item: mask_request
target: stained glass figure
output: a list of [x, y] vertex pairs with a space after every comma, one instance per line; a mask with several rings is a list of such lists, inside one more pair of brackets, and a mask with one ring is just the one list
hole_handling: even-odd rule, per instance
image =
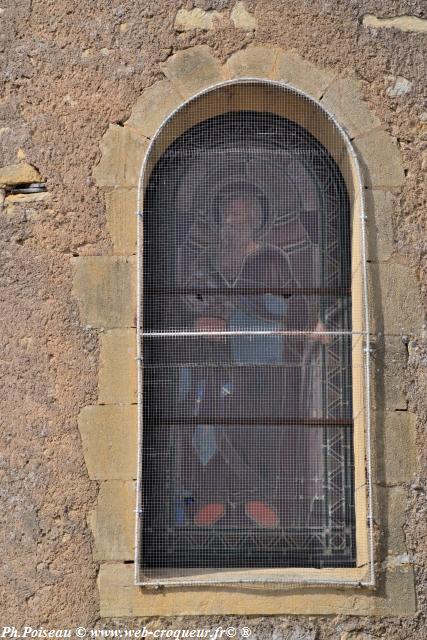
[[352, 493], [351, 340], [344, 332], [351, 329], [349, 288], [350, 266], [348, 197], [339, 170], [327, 151], [311, 135], [296, 124], [271, 114], [239, 112], [207, 120], [180, 137], [165, 153], [154, 171], [146, 196], [144, 243], [144, 499], [143, 556], [146, 567], [348, 566], [354, 563], [355, 551]]

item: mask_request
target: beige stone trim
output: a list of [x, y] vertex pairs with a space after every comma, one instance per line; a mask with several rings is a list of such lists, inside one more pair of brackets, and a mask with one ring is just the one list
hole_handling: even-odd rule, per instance
[[135, 129], [147, 138], [151, 138], [160, 126], [170, 114], [182, 104], [183, 99], [169, 80], [162, 80], [145, 89], [133, 108], [130, 118], [125, 124]]
[[137, 189], [118, 188], [105, 193], [107, 227], [113, 246], [113, 253], [116, 255], [132, 255], [136, 253], [137, 236], [136, 231], [136, 222], [135, 217], [137, 201]]
[[[129, 480], [136, 479], [137, 463], [137, 405], [95, 405], [83, 407], [79, 415], [78, 424], [83, 446], [84, 457], [90, 479], [95, 480]], [[129, 514], [133, 528], [134, 522], [133, 508]]]
[[378, 339], [373, 345], [374, 351], [374, 358], [372, 372], [372, 408], [381, 411], [405, 411], [407, 408], [407, 400], [402, 385], [404, 378], [404, 372], [407, 363], [408, 355], [405, 345], [400, 336], [386, 336]]
[[101, 159], [98, 165], [94, 167], [93, 174], [95, 182], [98, 186], [121, 187], [137, 187], [139, 172], [149, 142], [143, 137], [129, 128], [117, 125], [110, 125], [107, 131], [103, 136], [100, 147], [101, 151]]
[[[369, 453], [366, 448], [367, 428], [367, 416], [365, 378], [366, 338], [361, 335], [352, 335], [352, 386], [354, 471], [357, 567], [369, 564], [370, 556], [368, 522], [369, 507], [368, 500], [368, 476], [367, 462]], [[354, 191], [355, 195], [352, 205], [352, 253], [352, 332], [361, 333], [367, 331], [364, 315], [364, 266], [362, 261], [363, 257], [363, 235], [362, 222], [363, 208], [362, 195], [356, 186]], [[354, 157], [350, 161], [354, 185], [358, 184], [359, 177]]]
[[351, 138], [362, 135], [371, 130], [380, 126], [381, 122], [378, 117], [369, 110], [367, 104], [363, 101], [361, 93], [361, 83], [355, 78], [337, 78], [326, 90], [321, 101], [325, 108], [334, 114], [337, 119], [346, 130]]
[[376, 485], [374, 495], [374, 518], [379, 524], [379, 542], [383, 556], [390, 555], [392, 556], [407, 553], [405, 534], [406, 512], [408, 508], [408, 491], [406, 487], [402, 486], [385, 487]]
[[113, 329], [100, 335], [100, 363], [98, 387], [99, 391], [98, 400], [99, 404], [133, 404], [137, 402], [137, 378], [136, 345], [136, 329]]
[[421, 335], [423, 330], [423, 320], [424, 312], [418, 283], [411, 268], [404, 264], [389, 261], [382, 263], [372, 263], [368, 265], [368, 281], [370, 289], [370, 297], [371, 331], [387, 335], [401, 335], [408, 334]]
[[396, 198], [391, 191], [365, 189], [365, 196], [366, 208], [369, 213], [367, 220], [367, 238], [368, 242], [367, 253], [367, 258], [371, 261], [381, 261], [388, 260], [392, 255], [394, 251], [394, 236], [393, 221], [395, 202]]
[[413, 571], [411, 565], [388, 570], [385, 577], [385, 584], [377, 591], [357, 589], [291, 585], [277, 588], [259, 585], [244, 586], [234, 585], [219, 587], [169, 587], [165, 590], [133, 587], [133, 566], [119, 563], [109, 563], [101, 565], [98, 581], [102, 617], [197, 615], [275, 615], [283, 614], [322, 615], [342, 614], [363, 616], [384, 615], [412, 615], [415, 611], [415, 600]]
[[362, 137], [355, 139], [353, 143], [357, 153], [363, 172], [363, 176], [366, 186], [370, 187], [385, 188], [392, 188], [401, 187], [404, 183], [405, 177], [400, 152], [397, 146], [386, 131], [375, 130]]
[[[365, 329], [363, 310], [363, 273], [361, 239], [361, 220], [362, 210], [361, 195], [358, 191], [358, 173], [354, 157], [349, 153], [342, 135], [332, 124], [325, 113], [319, 109], [310, 101], [293, 92], [288, 93], [285, 101], [277, 99], [277, 94], [282, 90], [277, 85], [244, 83], [228, 85], [217, 89], [213, 97], [209, 94], [204, 94], [178, 112], [172, 122], [166, 123], [152, 148], [152, 163], [150, 156], [147, 177], [151, 167], [175, 138], [192, 125], [225, 111], [236, 111], [246, 108], [248, 104], [253, 111], [270, 111], [291, 119], [307, 129], [329, 149], [339, 165], [347, 184], [350, 195], [353, 199], [353, 250], [352, 254], [353, 318], [353, 331], [362, 333]], [[367, 518], [368, 511], [367, 496], [366, 459], [366, 409], [364, 379], [365, 363], [364, 341], [362, 337], [355, 337], [353, 341], [353, 387], [354, 427], [355, 481], [357, 490], [355, 494], [357, 553], [357, 566], [362, 567], [368, 564], [369, 557]], [[316, 570], [312, 570], [312, 579], [315, 579]], [[285, 575], [287, 570], [279, 573]]]
[[407, 15], [403, 15], [387, 18], [378, 17], [372, 14], [367, 14], [363, 16], [363, 25], [367, 27], [371, 27], [376, 29], [381, 28], [385, 28], [387, 29], [392, 28], [406, 32], [412, 32], [427, 33], [427, 20], [415, 16]]
[[121, 257], [91, 256], [89, 257], [79, 257], [72, 260], [74, 269], [73, 294], [77, 299], [79, 307], [81, 323], [92, 327], [101, 328], [131, 327], [136, 325], [135, 311], [136, 289], [136, 265], [134, 257]]
[[[307, 568], [237, 569], [218, 570], [200, 569], [188, 569], [180, 570], [179, 578], [172, 576], [170, 569], [159, 570], [156, 574], [164, 582], [164, 586], [174, 587], [178, 582], [184, 586], [198, 586], [211, 587], [230, 585], [236, 585], [246, 590], [251, 589], [278, 589], [287, 590], [294, 585], [309, 587], [315, 584], [326, 588], [336, 586], [359, 586], [361, 582], [367, 580], [367, 566], [353, 568], [333, 568], [315, 569]], [[151, 585], [146, 584], [146, 590], [150, 590]], [[210, 580], [214, 584], [209, 584]]]
[[416, 415], [407, 411], [374, 412], [375, 436], [375, 481], [386, 486], [394, 486], [412, 482], [416, 468], [416, 461], [417, 455], [415, 437], [415, 429]]
[[[303, 60], [296, 52], [285, 52], [269, 46], [252, 46], [230, 57], [223, 67], [205, 44], [173, 54], [161, 67], [167, 78], [144, 90], [125, 126], [110, 125], [101, 144], [101, 160], [92, 173], [97, 184], [106, 188], [107, 226], [116, 256], [74, 259], [74, 292], [78, 301], [82, 324], [109, 330], [100, 335], [99, 405], [82, 409], [79, 424], [88, 470], [92, 479], [103, 480], [97, 506], [90, 518], [95, 538], [96, 558], [102, 561], [99, 579], [102, 616], [196, 614], [306, 614], [407, 615], [415, 609], [411, 566], [388, 570], [385, 583], [375, 590], [291, 585], [272, 588], [259, 585], [216, 587], [169, 587], [161, 592], [133, 586], [133, 566], [116, 562], [132, 558], [134, 505], [132, 480], [136, 470], [135, 424], [136, 398], [135, 327], [135, 259], [131, 255], [135, 250], [134, 219], [131, 214], [141, 165], [149, 140], [162, 125], [162, 132], [153, 143], [144, 179], [148, 180], [151, 169], [166, 147], [180, 134], [201, 120], [232, 110], [250, 107], [259, 111], [274, 109], [277, 88], [272, 85], [231, 85], [202, 95], [176, 112], [172, 121], [164, 121], [189, 97], [228, 78], [257, 77], [288, 83], [321, 101], [353, 137], [365, 172], [365, 185], [375, 188], [368, 196], [368, 213], [374, 208], [376, 229], [383, 231], [376, 249], [369, 245], [369, 258], [389, 261], [394, 246], [390, 224], [391, 189], [402, 185], [404, 176], [399, 150], [361, 98], [359, 81], [336, 78], [334, 73]], [[367, 570], [365, 427], [362, 371], [363, 361], [363, 340], [353, 340], [354, 378], [357, 537], [359, 569], [280, 571], [281, 578], [364, 581]], [[406, 266], [390, 262], [372, 266], [372, 283], [381, 282], [376, 309], [384, 313], [384, 330], [420, 330], [421, 315], [418, 289]], [[331, 129], [328, 117], [321, 112], [313, 123], [311, 102], [289, 92], [283, 116], [293, 119], [317, 137], [328, 148], [332, 147], [353, 201], [357, 193], [355, 168], [339, 132]], [[398, 471], [395, 467], [379, 476], [383, 483], [393, 486], [378, 488], [389, 493], [384, 526], [391, 530], [395, 516], [401, 523], [403, 482], [409, 481], [415, 453], [411, 444], [411, 454]], [[360, 202], [356, 199], [353, 208], [353, 328], [362, 330], [362, 265], [360, 259]], [[398, 419], [394, 413], [381, 414], [377, 434], [386, 429], [384, 459], [391, 457], [406, 436], [412, 444], [413, 418]], [[405, 396], [396, 394], [390, 378], [377, 407], [402, 406]], [[387, 551], [401, 553], [403, 540], [388, 533]], [[386, 343], [385, 358], [405, 359], [398, 346]], [[398, 306], [405, 311], [405, 318], [396, 313], [395, 282], [402, 282]], [[410, 284], [406, 294], [403, 283], [408, 276]]]
[[25, 184], [35, 182], [42, 182], [42, 179], [38, 171], [31, 165], [24, 162], [5, 166], [0, 168], [0, 188], [8, 187], [20, 184]]
[[103, 561], [120, 560], [132, 560], [134, 555], [134, 519], [129, 515], [133, 513], [135, 506], [135, 482], [109, 481], [101, 483], [96, 509], [90, 513], [88, 520], [94, 536], [95, 544], [94, 559]]
[[229, 79], [246, 77], [249, 78], [268, 78], [272, 76], [277, 58], [279, 54], [279, 49], [275, 47], [250, 46], [232, 55], [227, 61], [225, 68], [225, 73]]
[[199, 29], [207, 31], [213, 29], [216, 21], [223, 19], [223, 15], [217, 11], [213, 10], [204, 10], [198, 7], [196, 7], [190, 10], [183, 8], [179, 9], [175, 17], [174, 26], [177, 31], [187, 31], [195, 29]]
[[239, 0], [235, 5], [231, 12], [230, 17], [236, 28], [238, 28], [247, 31], [254, 31], [257, 26], [256, 18], [253, 14], [249, 12], [243, 1]]
[[305, 60], [294, 51], [279, 53], [275, 70], [273, 71], [272, 78], [284, 83], [288, 83], [316, 99], [320, 99], [327, 87], [331, 84], [335, 77], [335, 72], [320, 68]]
[[221, 66], [217, 59], [213, 56], [209, 47], [205, 45], [198, 45], [189, 49], [182, 50], [173, 55], [160, 65], [162, 71], [171, 81], [180, 95], [187, 98], [210, 86], [214, 85], [225, 79]]
[[[237, 111], [249, 108], [254, 111], [269, 111], [293, 120], [305, 128], [330, 150], [332, 155], [340, 168], [351, 196], [354, 189], [354, 181], [353, 172], [344, 140], [337, 128], [332, 128], [330, 120], [326, 114], [320, 109], [316, 110], [316, 118], [313, 118], [314, 104], [294, 92], [289, 92], [285, 101], [276, 99], [281, 90], [279, 85], [264, 83], [253, 84], [249, 82], [225, 85], [216, 89], [214, 94], [204, 93], [191, 102], [183, 106], [174, 116], [173, 121], [167, 121], [151, 147], [144, 178], [146, 186], [152, 168], [168, 146], [180, 135], [189, 128], [204, 120], [229, 111]], [[224, 73], [228, 70], [225, 65]]]

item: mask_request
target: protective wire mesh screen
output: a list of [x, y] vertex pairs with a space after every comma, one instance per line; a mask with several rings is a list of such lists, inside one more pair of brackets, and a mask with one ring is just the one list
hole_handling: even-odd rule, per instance
[[142, 258], [143, 268], [142, 352], [143, 356], [140, 562], [144, 575], [177, 574], [200, 569], [307, 567], [353, 567], [356, 561], [353, 440], [354, 369], [351, 300], [351, 221], [349, 197], [341, 172], [328, 150], [312, 134], [291, 120], [266, 112], [247, 109], [205, 119], [182, 134], [165, 150], [152, 172], [144, 197]]

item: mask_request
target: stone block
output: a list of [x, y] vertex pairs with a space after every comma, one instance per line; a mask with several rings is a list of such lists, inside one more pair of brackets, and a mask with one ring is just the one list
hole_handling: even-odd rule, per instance
[[91, 256], [74, 258], [73, 263], [74, 268], [73, 295], [77, 298], [82, 324], [100, 328], [133, 327], [136, 323], [136, 272], [135, 259], [131, 257], [117, 257]]
[[403, 386], [405, 371], [407, 363], [408, 355], [406, 347], [401, 337], [387, 336], [373, 344], [373, 351], [371, 359], [371, 370], [373, 383], [371, 389], [371, 403], [372, 407], [380, 411], [387, 410], [407, 410], [407, 401]]
[[406, 513], [408, 501], [408, 493], [406, 488], [401, 486], [388, 487], [376, 486], [374, 492], [374, 518], [379, 524], [380, 537], [381, 559], [385, 559], [386, 555], [397, 555], [407, 553], [404, 528], [406, 520]]
[[94, 405], [84, 407], [80, 412], [78, 420], [79, 429], [82, 440], [84, 456], [89, 476], [92, 480], [128, 480], [135, 479], [137, 474], [137, 405]]
[[363, 588], [354, 589], [349, 587], [342, 589], [324, 586], [320, 588], [302, 588], [296, 585], [272, 588], [265, 584], [262, 589], [256, 585], [207, 586], [203, 587], [169, 587], [159, 590], [134, 586], [134, 569], [132, 564], [114, 563], [101, 564], [98, 580], [100, 596], [100, 617], [210, 615], [323, 615], [342, 614], [355, 616], [378, 615], [404, 616], [413, 614], [415, 610], [414, 575], [411, 565], [387, 570], [383, 584], [374, 590]]
[[48, 192], [40, 192], [36, 193], [24, 193], [8, 194], [5, 200], [5, 205], [9, 207], [9, 206], [14, 205], [22, 205], [33, 204], [50, 201], [52, 198], [52, 193]]
[[0, 188], [10, 186], [21, 184], [26, 184], [36, 182], [43, 182], [39, 172], [34, 167], [27, 163], [22, 162], [16, 164], [4, 166], [0, 168]]
[[94, 559], [110, 561], [119, 560], [130, 560], [134, 558], [135, 520], [136, 490], [134, 482], [109, 481], [101, 483], [96, 507], [87, 517], [94, 536]]
[[174, 25], [176, 30], [181, 32], [195, 29], [199, 29], [207, 31], [213, 29], [215, 25], [215, 20], [219, 20], [223, 17], [218, 11], [212, 10], [206, 10], [196, 7], [190, 10], [188, 10], [183, 8], [179, 9], [176, 15]]
[[328, 86], [322, 98], [322, 103], [328, 111], [334, 115], [339, 123], [343, 126], [351, 138], [365, 134], [371, 130], [381, 125], [381, 121], [368, 107], [361, 94], [361, 84], [356, 78], [338, 78]]
[[210, 49], [207, 45], [198, 45], [191, 48], [179, 51], [160, 65], [163, 72], [170, 80], [174, 85], [179, 94], [186, 98], [191, 96], [210, 86], [214, 85], [220, 82], [224, 79], [223, 72], [219, 62], [213, 55]]
[[412, 91], [413, 84], [406, 78], [401, 76], [396, 76], [398, 77], [393, 77], [394, 81], [393, 85], [389, 86], [386, 91], [387, 95], [393, 98], [401, 97]]
[[393, 412], [388, 411], [384, 412], [373, 412], [375, 435], [375, 449], [373, 458], [374, 466], [374, 480], [381, 484], [391, 486], [410, 482], [416, 470], [415, 414], [405, 411]]
[[236, 28], [241, 29], [247, 31], [255, 31], [257, 24], [256, 19], [254, 15], [250, 13], [246, 7], [244, 2], [238, 1], [235, 5], [231, 13], [230, 17]]
[[149, 141], [127, 126], [110, 125], [107, 131], [102, 138], [100, 146], [101, 152], [101, 157], [100, 161], [93, 170], [93, 178], [98, 186], [123, 187], [137, 187], [139, 175], [142, 164]]
[[388, 191], [376, 190], [364, 189], [367, 217], [367, 258], [371, 261], [377, 261], [386, 260], [390, 258], [394, 250], [393, 219], [393, 215], [395, 200], [394, 195]]
[[394, 262], [385, 263], [369, 263], [368, 268], [369, 302], [371, 319], [371, 330], [376, 333], [395, 335], [411, 334], [420, 335], [422, 331], [424, 319], [424, 312], [418, 283], [411, 269], [406, 265]]
[[136, 214], [137, 198], [137, 190], [119, 188], [105, 193], [107, 228], [112, 242], [114, 254], [119, 255], [131, 255], [136, 253], [137, 237], [137, 218]]
[[226, 66], [226, 71], [230, 78], [251, 77], [268, 78], [273, 70], [278, 53], [278, 49], [258, 46], [251, 46], [232, 55], [228, 60]]
[[164, 121], [183, 101], [182, 97], [178, 94], [171, 82], [168, 80], [162, 80], [144, 90], [142, 94], [133, 107], [131, 115], [129, 119], [125, 124], [135, 129], [148, 138], [150, 139]]
[[366, 27], [371, 27], [376, 29], [381, 28], [391, 28], [407, 32], [412, 32], [427, 33], [427, 20], [413, 15], [401, 15], [388, 18], [379, 18], [372, 14], [367, 14], [363, 16], [363, 25]]
[[404, 183], [405, 177], [400, 152], [397, 146], [386, 132], [377, 130], [353, 141], [353, 145], [358, 156], [362, 171], [362, 179], [365, 186], [390, 188], [401, 187]]
[[277, 80], [284, 83], [288, 83], [299, 89], [315, 99], [319, 99], [323, 94], [327, 86], [333, 82], [335, 75], [333, 72], [318, 67], [300, 57], [296, 52], [283, 52], [279, 54], [272, 77]]
[[137, 402], [137, 377], [136, 344], [136, 329], [118, 329], [104, 332], [100, 338], [100, 365], [98, 383], [99, 392], [98, 399], [99, 404], [132, 404]]

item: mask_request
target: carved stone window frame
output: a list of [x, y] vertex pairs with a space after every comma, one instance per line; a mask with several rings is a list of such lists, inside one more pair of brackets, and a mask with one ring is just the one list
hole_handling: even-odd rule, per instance
[[[349, 164], [345, 172], [358, 192], [353, 200], [353, 252], [360, 256], [363, 248], [359, 246], [361, 216], [368, 215], [368, 258], [375, 261], [368, 274], [369, 286], [388, 285], [390, 272], [382, 267], [385, 248], [383, 234], [375, 235], [375, 227], [381, 215], [387, 226], [391, 225], [384, 202], [403, 185], [404, 175], [398, 149], [360, 97], [359, 82], [353, 78], [340, 78], [303, 60], [295, 52], [286, 52], [276, 47], [250, 47], [235, 54], [222, 66], [207, 46], [201, 45], [176, 53], [161, 66], [166, 78], [144, 91], [124, 126], [110, 125], [101, 143], [101, 160], [94, 170], [94, 180], [105, 193], [108, 229], [113, 243], [113, 255], [75, 258], [74, 292], [78, 300], [82, 323], [100, 330], [99, 404], [83, 408], [78, 419], [89, 477], [100, 482], [98, 505], [89, 518], [95, 540], [95, 558], [101, 562], [99, 582], [102, 616], [222, 613], [290, 613], [322, 614], [333, 613], [406, 615], [414, 610], [413, 566], [400, 564], [378, 571], [379, 580], [374, 584], [369, 555], [358, 557], [357, 569], [287, 571], [283, 581], [274, 576], [271, 585], [266, 575], [256, 585], [245, 570], [244, 581], [233, 576], [231, 585], [223, 574], [215, 585], [171, 584], [162, 592], [134, 583], [134, 568], [129, 562], [133, 557], [137, 437], [136, 312], [136, 233], [134, 219], [139, 179], [144, 181], [155, 161], [153, 150], [167, 144], [167, 125], [173, 115], [175, 128], [185, 103], [196, 96], [208, 96], [212, 87], [257, 78], [270, 85], [287, 85], [320, 103], [326, 113], [344, 132], [343, 140], [351, 140], [348, 151]], [[412, 296], [406, 316], [390, 319], [390, 301], [375, 296], [371, 320], [372, 332], [379, 332], [379, 316], [392, 339], [402, 323], [407, 334], [420, 330], [422, 316], [417, 288], [410, 274], [406, 279]], [[357, 473], [356, 488], [366, 485], [366, 424], [364, 420], [355, 448]], [[391, 434], [396, 416], [380, 398], [374, 386], [374, 435], [388, 423]], [[362, 317], [364, 290], [363, 280], [353, 272], [353, 329], [370, 320]], [[367, 523], [368, 506], [364, 498], [358, 502], [358, 536], [367, 541], [374, 531]], [[401, 304], [406, 291], [392, 297], [393, 306]], [[408, 433], [413, 440], [413, 420], [407, 419]], [[391, 270], [396, 278], [402, 265], [395, 262]], [[376, 562], [383, 559], [376, 540]], [[403, 481], [413, 472], [410, 462]], [[363, 198], [366, 193], [367, 209], [363, 208]], [[358, 161], [363, 169], [360, 177]]]

